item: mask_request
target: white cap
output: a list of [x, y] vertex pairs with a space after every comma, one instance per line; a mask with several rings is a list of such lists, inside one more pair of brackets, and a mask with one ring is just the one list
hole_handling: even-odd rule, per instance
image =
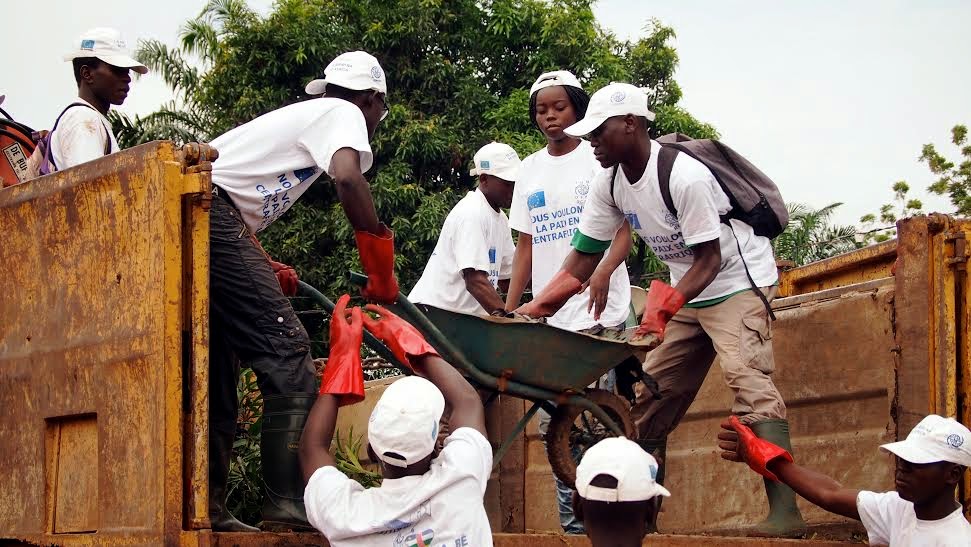
[[[577, 467], [576, 490], [582, 498], [593, 501], [614, 502], [629, 502], [649, 500], [659, 495], [669, 498], [670, 492], [655, 481], [659, 464], [651, 455], [634, 442], [623, 437], [611, 437], [602, 440], [586, 451]], [[607, 475], [617, 480], [617, 486], [613, 488], [600, 487], [591, 485], [591, 480], [600, 475]]]
[[474, 168], [470, 171], [470, 175], [475, 176], [486, 174], [495, 176], [501, 179], [514, 182], [517, 180], [520, 164], [520, 158], [512, 147], [504, 143], [492, 142], [479, 149], [474, 156]]
[[630, 114], [644, 117], [651, 121], [655, 120], [655, 114], [649, 110], [647, 96], [642, 89], [630, 84], [614, 82], [597, 91], [591, 98], [584, 118], [576, 123], [566, 128], [564, 132], [571, 136], [580, 137], [587, 135], [592, 132], [605, 122], [608, 118]]
[[571, 86], [582, 90], [582, 86], [574, 74], [566, 70], [558, 70], [556, 71], [546, 72], [540, 75], [530, 89], [530, 96], [547, 87], [558, 86]]
[[113, 66], [131, 69], [140, 74], [148, 73], [148, 68], [131, 57], [126, 44], [119, 31], [109, 28], [99, 27], [87, 31], [80, 36], [75, 43], [75, 50], [63, 56], [64, 61], [71, 61], [77, 58], [93, 57]]
[[330, 62], [325, 69], [323, 79], [315, 79], [308, 83], [305, 89], [306, 93], [312, 95], [319, 95], [324, 93], [327, 84], [331, 84], [352, 90], [373, 90], [387, 94], [387, 88], [385, 74], [378, 61], [375, 57], [363, 51], [352, 51], [343, 53]]
[[409, 376], [396, 381], [389, 386], [378, 401], [370, 416], [368, 428], [368, 440], [376, 455], [385, 463], [399, 467], [406, 467], [419, 461], [432, 453], [438, 436], [439, 422], [444, 412], [445, 402], [443, 395], [435, 385], [423, 378], [416, 376]]
[[882, 445], [880, 449], [890, 452], [911, 463], [922, 464], [946, 461], [971, 468], [971, 431], [966, 427], [952, 418], [944, 418], [938, 415], [928, 415], [916, 425], [904, 441], [896, 442]]

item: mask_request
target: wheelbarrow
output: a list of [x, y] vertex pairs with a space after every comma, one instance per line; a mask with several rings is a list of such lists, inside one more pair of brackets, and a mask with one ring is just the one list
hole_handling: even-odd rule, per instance
[[[606, 390], [587, 388], [604, 374], [626, 360], [634, 358], [643, 361], [644, 353], [658, 344], [654, 342], [632, 344], [620, 338], [614, 339], [563, 330], [537, 321], [466, 315], [410, 302], [405, 295], [399, 293], [396, 303], [387, 307], [419, 330], [444, 359], [460, 370], [475, 387], [489, 394], [486, 405], [500, 394], [529, 400], [532, 405], [497, 449], [493, 459], [495, 466], [541, 407], [552, 416], [545, 440], [553, 473], [567, 485], [573, 486], [576, 478], [576, 466], [571, 443], [582, 452], [608, 435], [636, 439], [636, 430], [631, 417], [628, 401]], [[380, 341], [365, 331], [364, 343], [379, 355], [404, 372], [408, 371]], [[299, 293], [332, 314], [333, 302], [308, 284], [299, 282]], [[352, 282], [362, 285], [367, 281], [363, 275], [351, 273]], [[648, 376], [645, 386], [658, 398], [656, 387]]]

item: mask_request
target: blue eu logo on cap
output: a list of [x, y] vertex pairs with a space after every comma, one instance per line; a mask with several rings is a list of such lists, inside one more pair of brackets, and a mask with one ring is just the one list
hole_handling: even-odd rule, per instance
[[490, 167], [490, 161], [488, 160], [480, 160], [480, 168], [485, 169], [489, 169]]
[[529, 210], [531, 210], [540, 207], [546, 207], [545, 199], [545, 195], [544, 191], [538, 191], [529, 195], [527, 199], [527, 206]]
[[93, 40], [87, 39], [89, 40], [82, 40], [80, 49], [84, 50], [92, 50], [94, 49], [95, 41]]

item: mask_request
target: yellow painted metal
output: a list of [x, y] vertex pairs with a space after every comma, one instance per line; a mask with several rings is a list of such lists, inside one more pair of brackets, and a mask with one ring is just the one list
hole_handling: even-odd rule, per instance
[[[6, 291], [0, 301], [0, 443], [0, 539], [18, 539], [40, 544], [77, 545], [110, 545], [180, 544], [186, 524], [205, 525], [206, 495], [205, 411], [206, 400], [207, 322], [208, 223], [200, 197], [209, 196], [210, 178], [185, 151], [165, 142], [144, 145], [46, 177], [0, 191], [0, 226], [5, 234], [0, 256]], [[184, 399], [183, 368], [193, 374], [193, 393]], [[198, 537], [184, 544], [203, 544]]]
[[891, 276], [891, 269], [896, 258], [896, 240], [891, 240], [855, 251], [813, 263], [783, 272], [780, 277], [780, 290], [779, 297], [787, 297], [846, 286]]

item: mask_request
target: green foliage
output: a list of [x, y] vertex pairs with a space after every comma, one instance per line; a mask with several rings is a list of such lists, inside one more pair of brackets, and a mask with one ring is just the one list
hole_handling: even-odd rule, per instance
[[335, 458], [338, 470], [359, 483], [366, 488], [380, 486], [382, 479], [381, 473], [365, 467], [359, 460], [358, 455], [363, 443], [363, 436], [359, 435], [355, 437], [353, 428], [350, 428], [346, 437], [342, 439], [339, 430], [335, 434]]
[[237, 394], [240, 405], [240, 414], [237, 433], [233, 448], [233, 457], [230, 464], [228, 487], [227, 506], [234, 515], [243, 522], [254, 523], [261, 521], [261, 509], [263, 498], [263, 485], [261, 472], [260, 437], [262, 422], [262, 398], [257, 386], [256, 377], [252, 370], [244, 369], [237, 384]]
[[894, 202], [881, 205], [877, 213], [864, 214], [860, 219], [863, 242], [868, 243], [877, 243], [889, 240], [896, 236], [896, 224], [897, 220], [922, 213], [923, 204], [920, 200], [909, 197], [910, 185], [905, 181], [901, 180], [894, 183], [891, 187], [894, 193]]
[[951, 143], [960, 149], [960, 164], [948, 160], [938, 152], [934, 144], [924, 144], [919, 161], [926, 163], [932, 173], [939, 178], [928, 187], [929, 192], [939, 195], [948, 195], [959, 216], [971, 216], [971, 145], [967, 144], [967, 127], [963, 125], [955, 125], [952, 129]]
[[790, 221], [785, 231], [772, 242], [777, 260], [789, 260], [798, 266], [854, 250], [860, 246], [856, 241], [855, 236], [857, 231], [855, 227], [829, 224], [831, 216], [842, 203], [834, 203], [817, 210], [812, 209], [805, 205], [791, 202], [788, 206]]

